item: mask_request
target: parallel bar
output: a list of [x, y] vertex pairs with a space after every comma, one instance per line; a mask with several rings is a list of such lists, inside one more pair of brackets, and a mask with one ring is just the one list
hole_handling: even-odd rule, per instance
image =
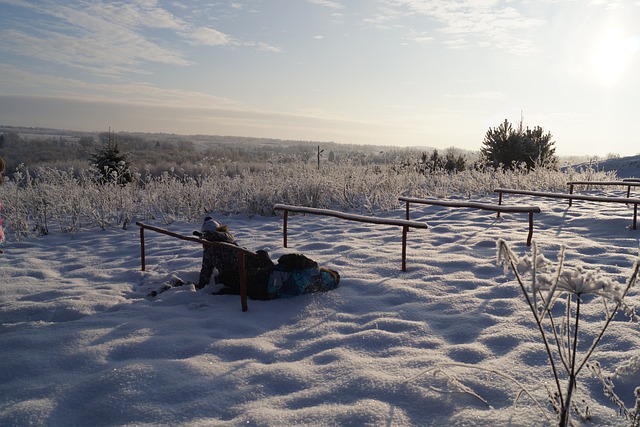
[[[288, 212], [294, 212], [305, 213], [328, 216], [354, 221], [368, 223], [390, 225], [400, 226], [403, 228], [402, 243], [402, 271], [406, 271], [406, 256], [407, 232], [409, 227], [427, 229], [428, 225], [422, 222], [398, 219], [389, 219], [351, 214], [332, 210], [279, 204], [275, 204], [273, 210], [280, 210], [284, 211], [284, 229], [286, 230], [287, 224]], [[285, 242], [286, 245], [286, 237]]]
[[640, 186], [640, 182], [633, 179], [624, 179], [621, 181], [571, 181], [567, 182], [567, 185], [582, 185], [603, 186], [631, 186], [635, 187]]
[[498, 219], [501, 212], [514, 213], [529, 213], [529, 232], [527, 240], [527, 245], [530, 246], [533, 232], [533, 213], [540, 213], [541, 211], [539, 207], [535, 206], [507, 206], [501, 205], [502, 199], [502, 195], [500, 194], [499, 205], [486, 204], [471, 202], [463, 202], [447, 200], [431, 199], [422, 199], [406, 197], [400, 197], [399, 201], [405, 201], [407, 206], [407, 219], [409, 215], [409, 204], [410, 202], [422, 204], [443, 206], [448, 207], [456, 207], [473, 208], [498, 212]]
[[631, 204], [640, 203], [640, 199], [631, 198], [596, 196], [580, 195], [575, 194], [571, 195], [563, 193], [558, 193], [537, 191], [521, 190], [501, 188], [498, 188], [493, 191], [500, 194], [512, 194], [527, 195], [541, 197], [575, 200], [591, 201], [598, 202], [607, 202]]
[[571, 202], [573, 200], [579, 200], [597, 202], [622, 203], [634, 205], [634, 215], [632, 229], [637, 229], [637, 205], [640, 204], [640, 199], [633, 198], [611, 197], [605, 197], [581, 195], [557, 193], [534, 191], [510, 189], [500, 188], [493, 190], [498, 193], [501, 201], [503, 193], [508, 194], [527, 195], [541, 197], [563, 199], [567, 199]]
[[406, 225], [413, 228], [420, 228], [427, 229], [429, 225], [423, 222], [406, 220], [375, 217], [347, 213], [326, 209], [279, 204], [274, 205], [274, 210], [280, 210], [292, 212], [314, 214], [335, 217], [358, 222], [401, 226]]
[[[570, 186], [570, 190], [569, 194], [572, 194], [574, 185], [581, 185], [604, 186], [622, 186], [627, 188], [626, 198], [629, 198], [631, 194], [631, 187], [640, 187], [640, 180], [633, 178], [628, 178], [621, 181], [570, 181], [566, 184]], [[568, 204], [571, 206], [571, 199]]]
[[460, 207], [471, 208], [507, 213], [522, 213], [532, 211], [538, 213], [540, 212], [540, 208], [536, 206], [525, 206], [521, 205], [517, 206], [509, 206], [490, 204], [486, 204], [474, 202], [464, 202], [451, 200], [429, 199], [414, 198], [401, 196], [398, 200], [408, 202], [422, 204], [436, 205], [448, 207]]

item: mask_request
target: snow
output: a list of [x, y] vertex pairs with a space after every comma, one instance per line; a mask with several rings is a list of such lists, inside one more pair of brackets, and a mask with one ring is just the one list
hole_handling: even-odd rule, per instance
[[[239, 296], [210, 295], [210, 287], [197, 291], [190, 285], [175, 287], [152, 298], [148, 294], [175, 279], [197, 282], [202, 253], [201, 245], [146, 231], [146, 271], [141, 271], [138, 227], [51, 234], [7, 243], [0, 262], [0, 425], [95, 426], [239, 426], [339, 425], [344, 426], [513, 426], [553, 425], [546, 387], [552, 387], [553, 379], [538, 332], [513, 275], [496, 263], [496, 241], [503, 238], [519, 256], [531, 251], [526, 245], [527, 226], [520, 216], [438, 206], [412, 206], [412, 221], [428, 222], [430, 228], [409, 230], [406, 273], [400, 270], [401, 230], [396, 226], [367, 224], [314, 215], [290, 215], [288, 248], [282, 248], [282, 218], [213, 215], [228, 226], [243, 246], [252, 249], [268, 248], [273, 259], [287, 252], [300, 252], [341, 273], [341, 286], [333, 291], [273, 301], [249, 301], [249, 310], [242, 313]], [[569, 208], [567, 202], [514, 195], [507, 203], [539, 206], [542, 212], [536, 216], [535, 241], [546, 257], [553, 261], [562, 244], [566, 247], [566, 264], [600, 272], [621, 285], [626, 281], [638, 256], [640, 231], [630, 229], [630, 206], [579, 201]], [[614, 381], [615, 390], [629, 408], [635, 405], [633, 389], [640, 385], [640, 336], [637, 325], [621, 313], [616, 317], [592, 357]], [[579, 378], [578, 397], [586, 401], [592, 418], [581, 425], [620, 426], [628, 424], [602, 391], [602, 385], [585, 370]], [[591, 338], [600, 330], [604, 317], [597, 299], [585, 299], [582, 330]], [[188, 237], [200, 225], [186, 222], [152, 223]], [[404, 219], [403, 207], [380, 217]], [[633, 306], [639, 302], [637, 285], [626, 299]], [[542, 410], [517, 387], [518, 382], [541, 404]], [[474, 202], [496, 204], [495, 195]]]

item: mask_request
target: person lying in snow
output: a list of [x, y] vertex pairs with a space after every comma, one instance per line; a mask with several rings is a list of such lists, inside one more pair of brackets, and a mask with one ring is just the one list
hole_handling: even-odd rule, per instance
[[[320, 267], [316, 262], [301, 254], [287, 254], [280, 257], [277, 264], [273, 263], [266, 251], [260, 250], [253, 255], [246, 255], [245, 260], [245, 266], [247, 274], [247, 295], [252, 299], [265, 300], [290, 297], [307, 293], [326, 291], [337, 288], [340, 280], [340, 276], [337, 271], [324, 267]], [[216, 294], [240, 294], [240, 284], [237, 252], [231, 248], [220, 246], [204, 246], [202, 266], [197, 289], [202, 289], [210, 282], [213, 271], [217, 269], [216, 283], [224, 285]], [[234, 236], [229, 232], [228, 227], [217, 222], [210, 217], [206, 217], [200, 233], [202, 238], [209, 241], [224, 242], [238, 246]]]
[[[302, 294], [328, 291], [339, 287], [340, 277], [339, 273], [335, 270], [320, 266], [314, 261], [301, 254], [285, 254], [280, 257], [277, 264], [272, 267], [266, 285], [266, 299], [282, 298], [291, 297]], [[252, 285], [256, 286], [260, 296], [264, 295], [264, 283], [257, 282]]]
[[[195, 289], [202, 289], [209, 283], [214, 270], [218, 269], [218, 277], [225, 278], [232, 275], [232, 271], [236, 268], [237, 262], [237, 253], [226, 248], [218, 246], [204, 246], [203, 251], [203, 259], [198, 283]], [[202, 239], [214, 242], [222, 242], [231, 244], [237, 246], [235, 238], [229, 231], [227, 225], [222, 225], [208, 216], [204, 221], [199, 235]]]

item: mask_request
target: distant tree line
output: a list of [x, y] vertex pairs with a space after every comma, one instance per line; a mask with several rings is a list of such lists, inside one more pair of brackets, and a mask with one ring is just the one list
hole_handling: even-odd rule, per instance
[[[272, 139], [197, 135], [189, 136], [162, 134], [142, 134], [122, 132], [83, 133], [70, 131], [66, 133], [57, 130], [37, 129], [40, 133], [26, 129], [24, 135], [12, 128], [0, 128], [0, 152], [7, 161], [6, 174], [10, 177], [17, 169], [33, 171], [40, 166], [65, 170], [72, 168], [77, 171], [90, 168], [101, 179], [108, 181], [115, 171], [124, 180], [124, 170], [117, 172], [116, 165], [124, 160], [128, 170], [156, 176], [168, 171], [176, 175], [195, 176], [209, 172], [212, 166], [218, 168], [219, 173], [232, 177], [245, 171], [258, 172], [265, 169], [269, 162], [287, 163], [302, 161], [314, 165], [317, 161], [318, 142], [308, 141], [291, 141]], [[390, 164], [419, 156], [417, 149], [364, 145], [329, 143], [321, 143], [323, 152], [321, 160], [323, 165], [345, 163], [356, 164]]]
[[232, 177], [245, 171], [253, 173], [264, 170], [269, 162], [287, 163], [300, 161], [312, 164], [335, 164], [346, 163], [358, 165], [393, 165], [400, 168], [412, 168], [424, 175], [444, 172], [457, 173], [470, 169], [514, 169], [524, 166], [528, 170], [538, 167], [555, 168], [557, 163], [552, 135], [539, 127], [525, 128], [522, 120], [515, 127], [507, 119], [497, 127], [491, 128], [486, 132], [478, 156], [452, 147], [441, 153], [437, 150], [429, 152], [416, 149], [346, 144], [324, 143], [319, 147], [317, 142], [270, 139], [197, 135], [187, 136], [160, 134], [141, 134], [121, 132], [83, 133], [62, 134], [62, 131], [42, 130], [42, 137], [24, 137], [12, 128], [0, 134], [0, 152], [5, 159], [7, 177], [19, 167], [28, 170], [40, 166], [62, 169], [72, 168], [78, 171], [91, 168], [99, 180], [124, 184], [131, 181], [136, 170], [156, 177], [169, 170], [172, 174], [195, 176], [209, 172], [212, 166], [219, 168], [219, 173]]
[[456, 149], [452, 147], [447, 150], [443, 156], [436, 149], [430, 155], [426, 152], [423, 152], [417, 163], [416, 168], [418, 172], [425, 174], [435, 173], [441, 171], [445, 171], [449, 173], [460, 172], [466, 170], [468, 166], [467, 164], [468, 158]]

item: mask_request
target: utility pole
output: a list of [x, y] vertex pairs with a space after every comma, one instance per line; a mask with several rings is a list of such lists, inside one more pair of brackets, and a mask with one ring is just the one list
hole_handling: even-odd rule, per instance
[[324, 149], [322, 150], [320, 150], [320, 146], [318, 145], [317, 161], [318, 163], [318, 169], [320, 169], [320, 159], [321, 155], [324, 151]]

